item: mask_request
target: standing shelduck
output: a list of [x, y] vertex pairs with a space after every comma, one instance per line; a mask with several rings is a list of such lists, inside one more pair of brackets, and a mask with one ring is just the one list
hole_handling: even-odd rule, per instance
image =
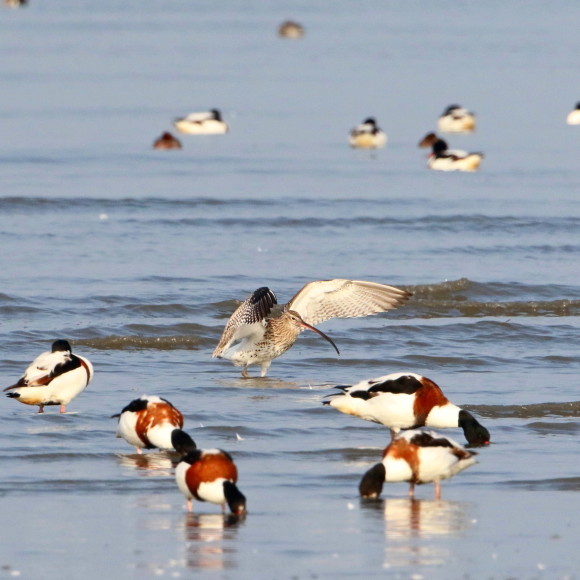
[[246, 511], [246, 499], [236, 485], [238, 477], [237, 469], [231, 456], [226, 452], [218, 449], [200, 450], [186, 432], [177, 430], [173, 432], [172, 439], [173, 445], [177, 452], [183, 455], [176, 467], [175, 476], [177, 486], [187, 499], [187, 511], [192, 512], [192, 500], [205, 501], [221, 505], [224, 512], [226, 502], [232, 514], [243, 515]]
[[14, 398], [23, 404], [39, 406], [39, 413], [44, 413], [44, 406], [60, 405], [60, 413], [65, 413], [67, 405], [84, 390], [92, 379], [94, 373], [92, 364], [87, 358], [73, 354], [69, 341], [60, 339], [53, 342], [51, 351], [42, 353], [31, 363], [17, 383], [4, 389], [4, 391], [12, 391], [6, 397]]
[[322, 402], [343, 413], [381, 424], [391, 429], [393, 437], [400, 430], [420, 427], [445, 428], [462, 428], [466, 439], [470, 445], [487, 445], [490, 440], [490, 432], [479, 423], [471, 413], [453, 404], [447, 399], [438, 385], [430, 379], [414, 373], [394, 373], [377, 378], [363, 381], [351, 386], [337, 386], [342, 392], [330, 395], [331, 400]]
[[247, 378], [247, 367], [253, 364], [261, 364], [261, 377], [265, 376], [272, 361], [292, 347], [303, 329], [314, 331], [330, 342], [338, 353], [338, 349], [332, 340], [313, 325], [331, 318], [362, 317], [396, 308], [402, 305], [411, 296], [409, 292], [379, 283], [342, 279], [325, 280], [307, 283], [286, 305], [279, 307], [276, 313], [272, 312], [277, 302], [275, 294], [267, 287], [259, 288], [236, 309], [227, 322], [219, 342], [212, 356], [232, 360], [234, 365], [243, 367], [242, 375]]
[[460, 106], [460, 105], [455, 104], [448, 106], [438, 120], [438, 128], [440, 132], [447, 133], [470, 133], [476, 130], [476, 119], [475, 114]]
[[566, 120], [567, 124], [572, 125], [580, 125], [580, 102], [578, 102], [575, 109], [574, 109], [567, 115]]
[[382, 462], [367, 471], [360, 482], [359, 491], [362, 498], [375, 499], [380, 496], [384, 482], [410, 482], [409, 497], [414, 499], [414, 488], [416, 484], [435, 483], [435, 499], [441, 499], [440, 481], [451, 477], [476, 463], [475, 452], [470, 452], [451, 439], [440, 435], [433, 431], [417, 429], [402, 432], [384, 449]]
[[179, 132], [187, 134], [201, 135], [218, 134], [223, 134], [229, 132], [229, 126], [222, 120], [221, 113], [218, 109], [213, 109], [207, 112], [199, 112], [191, 113], [185, 117], [176, 119], [173, 124]]
[[184, 420], [181, 412], [168, 401], [160, 397], [144, 395], [132, 401], [119, 413], [112, 416], [112, 418], [118, 418], [117, 437], [125, 439], [131, 445], [136, 447], [137, 453], [141, 454], [143, 448], [148, 449], [158, 448], [168, 450], [173, 449], [172, 438], [173, 431], [183, 427]]
[[385, 146], [387, 142], [387, 136], [378, 126], [375, 119], [371, 117], [369, 117], [361, 124], [355, 127], [350, 131], [349, 138], [349, 143], [352, 148], [370, 149], [377, 148], [381, 148]]

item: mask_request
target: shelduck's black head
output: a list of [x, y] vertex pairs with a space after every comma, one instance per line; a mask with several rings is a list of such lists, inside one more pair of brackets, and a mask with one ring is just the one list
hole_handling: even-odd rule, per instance
[[461, 109], [461, 106], [457, 104], [452, 104], [447, 107], [444, 112], [443, 115], [448, 115], [452, 113], [454, 111], [458, 109]]
[[432, 145], [432, 150], [435, 155], [440, 155], [446, 151], [448, 150], [448, 145], [445, 140], [438, 138]]
[[466, 439], [470, 445], [479, 446], [488, 445], [490, 442], [490, 432], [478, 422], [472, 414], [465, 410], [461, 410], [459, 413], [458, 422], [458, 426], [462, 428]]
[[231, 512], [237, 515], [242, 515], [246, 513], [246, 498], [232, 481], [225, 481], [223, 485], [224, 487], [224, 494]]
[[174, 448], [181, 456], [184, 456], [190, 452], [196, 451], [197, 447], [193, 439], [185, 432], [180, 429], [174, 429], [171, 434], [171, 441]]
[[377, 123], [376, 124], [376, 119], [372, 117], [368, 117], [370, 118], [366, 118], [363, 122], [363, 124], [366, 124], [376, 127]]
[[210, 110], [214, 119], [218, 121], [222, 121], [221, 113], [220, 110], [214, 108]]
[[52, 347], [52, 351], [53, 353], [58, 352], [72, 352], [72, 349], [70, 344], [67, 340], [61, 339], [60, 339], [53, 342]]
[[383, 463], [379, 463], [366, 472], [359, 485], [359, 492], [362, 499], [378, 499], [382, 491], [386, 475], [386, 470]]

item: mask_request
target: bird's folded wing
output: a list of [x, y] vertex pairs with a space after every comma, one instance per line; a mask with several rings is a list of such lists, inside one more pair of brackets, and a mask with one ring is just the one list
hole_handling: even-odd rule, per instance
[[257, 332], [263, 332], [263, 326], [262, 322], [268, 315], [277, 302], [275, 294], [265, 286], [258, 289], [236, 309], [229, 319], [225, 327], [219, 342], [212, 355], [214, 357], [218, 356], [234, 342], [240, 340]]

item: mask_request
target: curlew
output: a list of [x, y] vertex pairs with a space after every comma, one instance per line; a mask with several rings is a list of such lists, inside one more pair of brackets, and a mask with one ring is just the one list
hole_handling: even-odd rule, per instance
[[331, 343], [339, 355], [338, 348], [328, 336], [313, 326], [331, 318], [341, 318], [362, 317], [394, 309], [404, 304], [412, 294], [404, 290], [379, 283], [344, 279], [323, 280], [307, 283], [287, 304], [276, 307], [277, 301], [275, 294], [267, 287], [260, 287], [236, 309], [226, 324], [220, 340], [212, 356], [231, 360], [235, 366], [242, 366], [242, 376], [248, 378], [247, 367], [253, 364], [261, 364], [261, 377], [265, 376], [272, 361], [290, 348], [304, 329], [314, 331]]

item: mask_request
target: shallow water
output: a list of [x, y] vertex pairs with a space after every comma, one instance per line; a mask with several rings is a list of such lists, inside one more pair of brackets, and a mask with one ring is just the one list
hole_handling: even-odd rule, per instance
[[[213, 575], [219, 577], [298, 578], [384, 575], [394, 578], [573, 578], [578, 576], [577, 463], [580, 404], [578, 394], [580, 303], [578, 268], [580, 209], [579, 129], [564, 125], [565, 115], [580, 98], [576, 92], [579, 8], [557, 1], [548, 12], [541, 3], [423, 4], [338, 3], [332, 10], [323, 2], [271, 4], [250, 0], [241, 7], [179, 1], [172, 3], [33, 1], [26, 9], [0, 9], [0, 179], [0, 235], [3, 285], [0, 289], [0, 357], [3, 386], [13, 385], [28, 363], [57, 337], [67, 337], [95, 366], [95, 379], [62, 417], [54, 406], [41, 415], [11, 399], [2, 399], [0, 503], [5, 522], [0, 551], [0, 577], [51, 578]], [[385, 486], [382, 502], [360, 503], [356, 487], [363, 473], [379, 459], [388, 431], [320, 405], [333, 386], [404, 370], [424, 374], [439, 383], [451, 400], [470, 409], [491, 432], [492, 445], [479, 451], [479, 463], [443, 485], [443, 500], [434, 502], [432, 485], [418, 488], [418, 500], [408, 501], [405, 484]], [[268, 284], [284, 303], [307, 281], [334, 277], [365, 279], [401, 286], [415, 295], [405, 308], [367, 319], [331, 320], [322, 326], [342, 350], [339, 359], [326, 342], [306, 334], [271, 367], [267, 379], [241, 380], [239, 369], [210, 356], [230, 312], [252, 290]], [[250, 513], [242, 522], [222, 518], [216, 505], [199, 504], [190, 516], [172, 478], [172, 456], [160, 452], [140, 457], [115, 435], [113, 414], [141, 393], [164, 395], [185, 414], [187, 429], [201, 447], [224, 447], [235, 456]], [[427, 172], [425, 154], [416, 144], [452, 101], [477, 111], [480, 126], [472, 136], [448, 136], [453, 146], [486, 152], [481, 171], [472, 175]], [[179, 115], [218, 106], [232, 127], [228, 136], [182, 137], [183, 151], [152, 151], [151, 143]], [[390, 137], [386, 149], [372, 153], [351, 151], [346, 144], [348, 129], [373, 114]], [[280, 40], [274, 31], [289, 16], [304, 23], [307, 33], [302, 41]]]

